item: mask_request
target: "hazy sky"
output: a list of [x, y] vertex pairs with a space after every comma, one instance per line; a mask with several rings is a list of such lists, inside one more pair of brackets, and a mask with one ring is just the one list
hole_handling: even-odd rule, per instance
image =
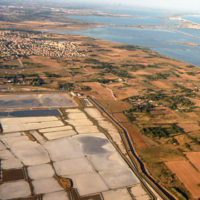
[[86, 3], [86, 2], [94, 4], [95, 3], [101, 4], [105, 3], [106, 4], [122, 5], [126, 6], [128, 5], [135, 6], [140, 6], [145, 7], [166, 9], [180, 10], [184, 10], [184, 11], [188, 10], [199, 11], [200, 13], [200, 0], [74, 0], [74, 2], [78, 1], [79, 2]]

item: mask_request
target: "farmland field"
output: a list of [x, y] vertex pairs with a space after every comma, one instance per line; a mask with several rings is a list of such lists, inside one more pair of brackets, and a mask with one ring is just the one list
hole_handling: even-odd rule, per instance
[[200, 186], [199, 188], [200, 180], [200, 174], [188, 161], [184, 160], [180, 161], [176, 161], [168, 162], [166, 164], [173, 173], [175, 173], [178, 178], [185, 186], [190, 192], [192, 194], [193, 198], [197, 199], [200, 198]]

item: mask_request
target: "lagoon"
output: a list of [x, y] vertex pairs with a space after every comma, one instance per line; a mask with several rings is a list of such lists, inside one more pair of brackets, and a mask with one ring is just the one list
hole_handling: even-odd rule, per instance
[[82, 30], [76, 31], [52, 31], [54, 32], [64, 34], [71, 34], [88, 36], [94, 38], [120, 43], [128, 44], [133, 45], [144, 46], [164, 55], [172, 58], [200, 66], [200, 61], [199, 57], [200, 53], [200, 46], [190, 46], [183, 43], [194, 43], [200, 45], [200, 40], [194, 37], [189, 36], [178, 32], [160, 28], [149, 29], [145, 29], [125, 27], [120, 27], [104, 26], [102, 27]]
[[152, 26], [156, 25], [160, 25], [163, 23], [163, 19], [160, 17], [151, 17], [147, 16], [143, 17], [113, 17], [95, 16], [67, 16], [67, 17], [78, 20], [82, 20], [86, 22], [95, 23], [111, 24], [118, 25], [132, 26], [137, 25], [152, 25]]

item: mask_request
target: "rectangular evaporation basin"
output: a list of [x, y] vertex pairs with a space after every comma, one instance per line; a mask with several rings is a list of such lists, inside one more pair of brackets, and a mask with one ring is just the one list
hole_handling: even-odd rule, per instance
[[9, 116], [9, 112], [0, 112], [0, 117], [8, 117]]
[[2, 172], [2, 176], [3, 182], [9, 181], [13, 181], [17, 180], [24, 179], [24, 174], [22, 169], [13, 169], [11, 170], [3, 170]]
[[4, 112], [0, 112], [0, 117], [31, 117], [48, 116], [59, 116], [60, 114], [60, 112], [56, 109], [42, 109], [38, 110], [24, 110], [20, 111]]

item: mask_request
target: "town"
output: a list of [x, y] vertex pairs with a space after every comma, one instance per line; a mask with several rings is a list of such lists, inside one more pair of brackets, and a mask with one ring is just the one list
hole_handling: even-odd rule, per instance
[[83, 56], [84, 54], [80, 53], [77, 46], [74, 42], [72, 42], [65, 40], [58, 40], [55, 38], [48, 37], [51, 35], [47, 33], [21, 32], [23, 31], [12, 31], [8, 30], [10, 31], [0, 31], [0, 56], [1, 58], [5, 58], [14, 59], [18, 57], [26, 57], [34, 55], [37, 56], [47, 56], [52, 58], [75, 57]]

